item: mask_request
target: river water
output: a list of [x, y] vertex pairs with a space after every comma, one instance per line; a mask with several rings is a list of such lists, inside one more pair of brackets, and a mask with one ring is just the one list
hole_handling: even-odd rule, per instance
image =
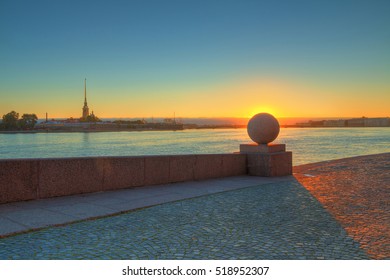
[[[52, 158], [98, 156], [122, 156], [147, 155], [232, 153], [239, 151], [239, 144], [251, 142], [245, 129], [200, 129], [198, 130], [170, 131], [115, 132], [77, 133], [28, 133], [0, 134], [0, 159], [19, 158]], [[288, 150], [293, 152], [293, 164], [297, 165], [307, 163], [368, 154], [390, 152], [390, 128], [282, 128], [276, 143], [285, 143]]]

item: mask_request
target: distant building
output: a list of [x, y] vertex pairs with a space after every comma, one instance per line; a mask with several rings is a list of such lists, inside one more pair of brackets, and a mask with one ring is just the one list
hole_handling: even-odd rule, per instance
[[358, 118], [346, 120], [346, 126], [351, 127], [389, 127], [390, 125], [390, 118], [371, 118], [361, 117], [363, 118]]
[[324, 126], [324, 122], [326, 121], [323, 120], [321, 121], [309, 121], [309, 123], [310, 123], [312, 127], [320, 127]]
[[390, 126], [390, 118], [367, 118], [363, 120], [365, 121], [364, 122], [366, 127], [383, 127]]
[[296, 126], [301, 127], [311, 127], [311, 123], [305, 122], [301, 123], [296, 123]]
[[345, 127], [346, 123], [346, 121], [344, 120], [325, 120], [324, 123], [324, 127]]
[[162, 121], [166, 124], [175, 124], [176, 122], [176, 120], [171, 118], [166, 118]]
[[86, 78], [85, 81], [84, 86], [85, 84], [84, 91], [85, 98], [84, 103], [84, 105], [82, 109], [82, 115], [81, 119], [84, 120], [86, 120], [89, 115], [89, 109], [87, 104], [86, 87]]
[[364, 127], [365, 125], [365, 117], [361, 117], [363, 118], [357, 118], [346, 120], [346, 126], [349, 127]]
[[390, 127], [390, 119], [389, 117], [383, 118], [369, 118], [364, 117], [360, 118], [356, 118], [345, 120], [341, 119], [337, 120], [312, 121], [311, 120], [305, 123], [296, 123], [295, 126], [298, 127]]
[[89, 114], [89, 108], [87, 104], [86, 87], [86, 80], [85, 78], [84, 95], [84, 105], [82, 109], [82, 116], [80, 119], [81, 122], [101, 122], [101, 121], [93, 112], [93, 110], [91, 114]]
[[323, 121], [315, 121], [309, 120], [309, 122], [303, 123], [296, 123], [296, 126], [301, 127], [323, 127], [325, 121], [321, 120]]

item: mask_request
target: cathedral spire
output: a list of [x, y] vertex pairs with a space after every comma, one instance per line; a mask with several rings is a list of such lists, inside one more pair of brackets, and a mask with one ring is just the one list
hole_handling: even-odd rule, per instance
[[85, 77], [84, 86], [84, 93], [85, 97], [84, 106], [87, 106], [87, 102], [86, 91], [86, 79]]
[[86, 120], [89, 115], [89, 109], [87, 104], [86, 87], [86, 79], [85, 77], [84, 86], [84, 97], [85, 97], [84, 101], [84, 105], [82, 109], [82, 119], [85, 120]]

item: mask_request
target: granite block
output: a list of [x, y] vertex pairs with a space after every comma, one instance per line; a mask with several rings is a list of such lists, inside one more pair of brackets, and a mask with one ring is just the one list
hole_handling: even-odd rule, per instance
[[169, 174], [170, 170], [170, 157], [168, 156], [146, 156], [145, 159], [145, 185], [147, 185], [165, 184], [170, 182], [170, 178]]
[[258, 144], [252, 143], [254, 144], [240, 144], [240, 153], [268, 153], [285, 152], [286, 150], [286, 145], [284, 144]]
[[223, 175], [223, 162], [222, 155], [218, 154], [210, 154], [208, 155], [196, 155], [196, 162], [194, 168], [194, 179], [197, 180], [202, 180], [212, 178], [222, 177]]
[[104, 175], [103, 190], [111, 190], [120, 189], [144, 185], [144, 157], [114, 157], [110, 158], [104, 158]]
[[176, 156], [170, 156], [169, 159], [170, 159], [169, 164], [169, 180], [170, 182], [174, 182], [191, 181], [195, 179], [194, 170], [196, 162], [196, 156], [192, 155], [180, 155]]
[[38, 193], [38, 161], [34, 160], [0, 160], [0, 203], [6, 203], [10, 202], [28, 200], [37, 199]]
[[247, 158], [245, 154], [226, 154], [222, 155], [222, 173], [221, 177], [238, 176], [247, 174]]
[[259, 153], [247, 154], [248, 162], [248, 171], [249, 175], [269, 177], [280, 176], [285, 176], [292, 175], [292, 152], [281, 152], [279, 153]]
[[102, 158], [70, 158], [68, 159], [46, 159], [40, 160], [39, 167], [39, 198], [45, 198], [68, 195], [85, 193], [103, 191], [103, 175], [104, 163]]

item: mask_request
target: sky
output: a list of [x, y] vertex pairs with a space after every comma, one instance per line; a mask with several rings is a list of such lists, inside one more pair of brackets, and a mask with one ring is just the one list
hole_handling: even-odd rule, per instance
[[88, 106], [98, 117], [138, 117], [142, 118], [175, 116], [182, 117], [249, 117], [260, 112], [269, 112], [278, 117], [390, 117], [390, 1], [386, 0], [267, 1], [259, 0], [119, 0], [95, 1], [52, 0], [44, 1], [0, 0], [0, 116], [14, 110], [20, 113], [34, 113], [43, 119], [47, 111], [50, 118], [69, 117], [81, 117], [84, 96], [84, 79], [87, 79]]

